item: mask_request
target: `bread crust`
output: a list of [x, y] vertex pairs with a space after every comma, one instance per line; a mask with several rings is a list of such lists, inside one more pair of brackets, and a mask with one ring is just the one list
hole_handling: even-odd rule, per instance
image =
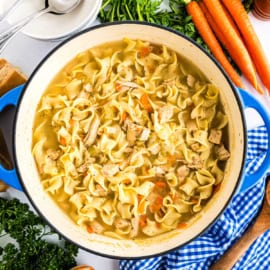
[[27, 79], [25, 75], [11, 64], [7, 61], [5, 59], [1, 58], [0, 61], [0, 96], [4, 94], [8, 91], [19, 85], [20, 85], [26, 82]]
[[[6, 60], [2, 58], [0, 58], [0, 96], [1, 96], [10, 90], [26, 82], [27, 78], [26, 77], [20, 70], [16, 68]], [[0, 150], [1, 148], [0, 157], [0, 164], [6, 168], [7, 169], [12, 169], [12, 164], [10, 159], [9, 154], [6, 148], [3, 136], [0, 136], [1, 137], [0, 142]], [[7, 190], [9, 186], [2, 181], [0, 180], [0, 192], [3, 192]]]

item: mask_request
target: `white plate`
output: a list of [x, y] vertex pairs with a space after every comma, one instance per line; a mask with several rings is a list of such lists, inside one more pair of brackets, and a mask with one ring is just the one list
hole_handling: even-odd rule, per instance
[[[100, 7], [102, 3], [102, 0], [82, 0], [82, 3], [72, 12], [68, 14], [60, 15], [50, 14], [52, 13], [45, 14], [38, 18], [30, 22], [22, 31], [25, 34], [31, 37], [44, 40], [54, 40], [66, 37], [82, 29], [93, 22], [96, 18], [98, 14]], [[44, 8], [45, 4], [44, 5], [45, 0], [22, 0], [15, 9], [6, 19], [8, 23], [12, 24], [24, 17], [31, 14], [36, 11]], [[10, 7], [16, 0], [1, 0], [0, 7], [0, 11], [2, 13]]]

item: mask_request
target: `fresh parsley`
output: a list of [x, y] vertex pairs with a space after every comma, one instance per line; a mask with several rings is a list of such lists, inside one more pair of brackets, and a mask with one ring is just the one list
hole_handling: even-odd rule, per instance
[[[0, 270], [62, 270], [60, 269], [66, 270], [71, 268], [77, 264], [75, 258], [78, 252], [78, 247], [70, 243], [65, 240], [48, 226], [43, 219], [30, 210], [28, 204], [22, 203], [16, 198], [9, 200], [0, 197]], [[49, 236], [56, 236], [58, 241], [56, 243], [47, 240]], [[4, 241], [5, 237], [11, 238], [13, 241]]]

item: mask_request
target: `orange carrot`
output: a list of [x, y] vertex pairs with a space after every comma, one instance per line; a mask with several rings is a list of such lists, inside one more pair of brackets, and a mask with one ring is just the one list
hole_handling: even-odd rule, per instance
[[231, 27], [232, 27], [240, 39], [243, 40], [241, 36], [240, 32], [231, 15], [227, 9], [222, 3], [221, 1], [221, 5], [225, 15], [229, 22]]
[[115, 86], [116, 91], [121, 91], [122, 89], [122, 83], [121, 85], [118, 81], [117, 83], [116, 81]]
[[192, 17], [192, 21], [193, 21], [198, 31], [208, 46], [212, 53], [222, 66], [224, 69], [228, 74], [236, 86], [243, 87], [243, 83], [241, 81], [240, 77], [231, 65], [224, 53], [220, 45], [208, 23], [206, 18], [203, 13], [199, 5], [196, 1], [190, 1], [186, 6], [187, 11], [190, 16]]
[[166, 187], [166, 183], [162, 181], [159, 181], [155, 182], [155, 187], [158, 188], [165, 189]]
[[126, 185], [127, 185], [131, 184], [131, 180], [129, 179], [125, 179], [121, 182]]
[[145, 57], [149, 55], [151, 51], [151, 48], [149, 47], [142, 47], [140, 51], [140, 55], [141, 57]]
[[153, 109], [149, 101], [148, 96], [148, 95], [144, 93], [141, 97], [140, 100], [140, 101], [145, 109], [148, 111], [146, 112], [152, 113], [153, 111]]
[[137, 197], [139, 203], [143, 198], [143, 195], [137, 194]]
[[70, 126], [74, 126], [75, 120], [71, 118], [70, 118], [69, 122]]
[[258, 84], [256, 76], [256, 71], [248, 51], [245, 46], [242, 40], [238, 36], [235, 30], [231, 26], [229, 21], [224, 11], [224, 9], [220, 1], [221, 0], [203, 0], [208, 9], [221, 32], [223, 33], [224, 37], [229, 45], [227, 49], [232, 58], [238, 66], [244, 75], [251, 84], [261, 95], [263, 91]]
[[122, 114], [121, 120], [124, 121], [127, 119], [128, 115], [128, 114], [125, 110]]
[[223, 34], [217, 26], [212, 16], [205, 5], [204, 2], [200, 1], [198, 2], [211, 28], [215, 34], [217, 38], [224, 47], [227, 48], [228, 45], [226, 40], [223, 35]]
[[224, 4], [234, 19], [241, 33], [246, 44], [248, 50], [254, 63], [259, 76], [267, 89], [270, 93], [270, 64], [265, 54], [262, 46], [249, 18], [247, 13], [240, 0], [222, 0]]
[[163, 205], [163, 197], [160, 195], [158, 195], [155, 200], [153, 204], [149, 205], [149, 209], [151, 213], [157, 213]]
[[86, 227], [88, 228], [86, 228], [88, 233], [93, 233], [93, 230], [91, 226], [90, 225]]
[[179, 194], [175, 193], [175, 195], [174, 193], [172, 197], [173, 201], [174, 202], [175, 202], [180, 198]]
[[66, 146], [67, 144], [66, 139], [62, 136], [60, 136], [59, 140], [61, 141], [59, 141], [61, 145]]
[[142, 228], [146, 226], [147, 224], [147, 216], [145, 215], [141, 215], [139, 219], [139, 224], [140, 228]]
[[181, 222], [183, 223], [179, 223], [177, 227], [179, 228], [177, 229], [184, 229], [189, 225], [187, 223]]

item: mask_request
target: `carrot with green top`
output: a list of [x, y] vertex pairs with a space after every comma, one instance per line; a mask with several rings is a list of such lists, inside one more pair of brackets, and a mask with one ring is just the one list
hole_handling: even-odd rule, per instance
[[221, 5], [223, 9], [225, 15], [229, 22], [231, 27], [232, 27], [240, 39], [243, 40], [241, 36], [241, 34], [236, 24], [235, 23], [233, 18], [227, 9], [226, 6], [225, 7], [221, 1]]
[[222, 0], [222, 1], [234, 19], [240, 31], [245, 42], [247, 48], [255, 65], [256, 69], [261, 80], [270, 94], [270, 64], [266, 56], [262, 46], [258, 37], [254, 29], [246, 11], [241, 1], [237, 0]]
[[199, 5], [196, 1], [191, 1], [186, 5], [186, 9], [188, 13], [192, 18], [192, 20], [201, 36], [209, 48], [212, 53], [222, 66], [237, 87], [244, 87], [240, 77], [229, 62], [222, 49], [210, 26]]
[[227, 42], [219, 28], [217, 26], [212, 16], [205, 5], [204, 2], [200, 1], [198, 1], [200, 8], [201, 6], [202, 11], [204, 14], [210, 26], [217, 38], [224, 47], [227, 48]]
[[260, 86], [257, 81], [256, 72], [255, 68], [248, 51], [243, 42], [238, 35], [231, 25], [224, 11], [224, 8], [219, 0], [202, 0], [205, 4], [221, 32], [229, 45], [227, 49], [232, 58], [235, 62], [244, 75], [251, 84], [260, 94], [264, 93], [263, 89]]

